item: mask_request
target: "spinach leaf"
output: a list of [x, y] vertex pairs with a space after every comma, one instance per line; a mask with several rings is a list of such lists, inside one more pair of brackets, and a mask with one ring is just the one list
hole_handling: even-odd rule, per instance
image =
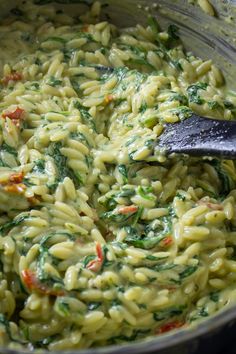
[[120, 164], [119, 166], [118, 164], [118, 169], [119, 173], [123, 176], [123, 182], [125, 185], [128, 181], [128, 174], [126, 166], [124, 164]]
[[211, 110], [219, 109], [222, 108], [220, 104], [216, 101], [211, 101], [207, 102], [208, 105]]
[[183, 279], [190, 276], [191, 275], [197, 270], [198, 266], [186, 266], [186, 267], [183, 271], [179, 273], [180, 279]]
[[152, 237], [148, 237], [145, 233], [138, 231], [136, 227], [131, 226], [127, 226], [124, 228], [127, 234], [127, 235], [124, 241], [125, 242], [134, 246], [138, 248], [146, 249], [150, 249], [154, 247], [160, 243], [164, 238], [165, 237], [165, 233], [161, 232], [158, 234]]
[[199, 83], [191, 85], [187, 88], [187, 91], [189, 102], [195, 103], [200, 105], [204, 103], [205, 101], [205, 100], [201, 98], [199, 94], [199, 90], [206, 90], [208, 84], [203, 82], [199, 82]]
[[62, 80], [60, 80], [54, 77], [55, 76], [49, 76], [51, 77], [47, 80], [47, 84], [54, 87], [62, 85]]
[[16, 157], [17, 157], [18, 154], [17, 153], [16, 149], [12, 147], [5, 143], [4, 143], [0, 146], [0, 150], [7, 152], [10, 154], [11, 154]]
[[96, 128], [93, 119], [88, 110], [89, 109], [85, 107], [78, 101], [76, 101], [74, 105], [74, 107], [80, 111], [81, 117], [84, 123], [89, 125], [93, 130], [95, 132], [96, 132]]
[[234, 188], [234, 183], [232, 179], [227, 173], [224, 169], [223, 165], [221, 161], [217, 159], [212, 159], [214, 160], [207, 162], [210, 164], [214, 167], [216, 171], [221, 182], [221, 187], [220, 196], [227, 196], [231, 190], [232, 189]]
[[168, 308], [168, 309], [158, 311], [158, 312], [153, 313], [153, 317], [155, 321], [160, 321], [165, 320], [171, 318], [175, 316], [181, 315], [186, 307], [187, 306], [182, 305], [182, 306]]
[[41, 159], [39, 159], [34, 162], [34, 166], [32, 171], [40, 173], [44, 173], [45, 171], [45, 160]]
[[6, 234], [14, 227], [18, 226], [24, 221], [31, 217], [28, 215], [24, 215], [17, 217], [11, 221], [8, 222], [0, 226], [0, 234], [2, 234], [2, 235]]
[[175, 41], [179, 39], [179, 37], [178, 33], [179, 29], [176, 25], [172, 24], [168, 27], [167, 31], [169, 38], [171, 41]]
[[186, 106], [188, 104], [188, 100], [187, 97], [181, 94], [175, 93], [173, 93], [169, 98], [168, 100], [169, 102], [174, 101], [179, 101], [181, 105]]
[[161, 28], [157, 21], [155, 17], [151, 16], [149, 16], [148, 19], [147, 24], [148, 22], [148, 24], [151, 28], [154, 34], [156, 34], [161, 31]]
[[54, 142], [49, 145], [49, 146], [46, 151], [46, 153], [54, 159], [55, 164], [57, 168], [57, 174], [58, 176], [56, 181], [55, 181], [57, 184], [62, 181], [63, 181], [65, 177], [70, 177], [73, 181], [77, 189], [82, 183], [83, 185], [83, 181], [79, 172], [78, 171], [74, 172], [71, 168], [67, 166], [67, 157], [62, 154], [60, 150], [62, 147], [62, 143], [60, 142]]
[[209, 296], [210, 297], [210, 301], [211, 300], [214, 302], [218, 302], [219, 300], [220, 292], [218, 291], [213, 291], [215, 292], [211, 292]]

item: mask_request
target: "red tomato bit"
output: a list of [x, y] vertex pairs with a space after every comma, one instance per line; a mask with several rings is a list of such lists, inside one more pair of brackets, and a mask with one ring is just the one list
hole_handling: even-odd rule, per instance
[[101, 269], [104, 259], [104, 257], [101, 245], [98, 243], [96, 243], [96, 248], [97, 258], [91, 261], [87, 264], [87, 269], [91, 270], [95, 272], [97, 272]]
[[166, 247], [171, 245], [173, 242], [173, 240], [171, 236], [167, 236], [163, 241], [164, 242], [162, 242], [165, 247], [166, 245]]
[[6, 76], [1, 80], [4, 85], [6, 85], [11, 81], [21, 81], [22, 79], [23, 78], [21, 73], [16, 72], [14, 73], [13, 73], [9, 75]]
[[131, 206], [127, 206], [119, 208], [117, 212], [119, 214], [127, 214], [134, 213], [138, 211], [138, 207], [134, 205], [129, 205]]
[[15, 111], [11, 112], [6, 112], [2, 114], [3, 119], [4, 118], [8, 118], [11, 119], [13, 123], [17, 126], [19, 126], [21, 120], [23, 119], [25, 111], [22, 109], [18, 107], [17, 107]]
[[163, 326], [158, 329], [157, 334], [165, 333], [178, 328], [182, 327], [184, 324], [184, 322], [182, 321], [174, 321], [163, 325]]
[[65, 291], [61, 289], [50, 289], [46, 286], [38, 281], [34, 272], [28, 269], [24, 269], [21, 274], [23, 281], [26, 287], [31, 291], [35, 291], [43, 295], [60, 296], [61, 296], [65, 295]]
[[18, 172], [20, 173], [16, 173], [12, 174], [9, 178], [9, 181], [13, 183], [22, 183], [24, 177], [24, 173], [22, 172]]

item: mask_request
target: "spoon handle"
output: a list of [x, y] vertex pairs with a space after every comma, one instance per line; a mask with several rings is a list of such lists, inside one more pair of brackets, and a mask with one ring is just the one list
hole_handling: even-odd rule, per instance
[[160, 137], [157, 145], [161, 148], [165, 148], [167, 153], [181, 153], [188, 154], [192, 156], [215, 156], [227, 159], [236, 159], [236, 121], [216, 120], [214, 119], [201, 117], [193, 114], [190, 118], [175, 124], [167, 124], [163, 133]]

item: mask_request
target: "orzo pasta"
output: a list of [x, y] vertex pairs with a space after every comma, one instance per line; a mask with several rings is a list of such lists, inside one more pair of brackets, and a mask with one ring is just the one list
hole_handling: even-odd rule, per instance
[[212, 315], [229, 304], [236, 303], [236, 175], [234, 162], [210, 158], [191, 158], [187, 156], [164, 157], [158, 150], [158, 136], [162, 133], [164, 122], [173, 123], [189, 117], [193, 111], [205, 116], [229, 119], [235, 119], [236, 97], [225, 88], [222, 73], [210, 60], [203, 60], [183, 50], [176, 27], [172, 24], [163, 33], [154, 18], [149, 17], [147, 26], [119, 29], [109, 22], [99, 20], [100, 4], [96, 1], [89, 11], [76, 18], [65, 14], [50, 5], [36, 5], [31, 1], [25, 1], [24, 6], [12, 10], [10, 16], [1, 22], [0, 31], [1, 88], [0, 99], [0, 346], [42, 348], [53, 350], [99, 346], [136, 340], [148, 336], [161, 334], [173, 329], [186, 328]]

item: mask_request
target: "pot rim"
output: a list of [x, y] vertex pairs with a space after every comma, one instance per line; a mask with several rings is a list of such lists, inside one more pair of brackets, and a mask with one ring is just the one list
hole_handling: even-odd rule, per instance
[[[227, 324], [230, 326], [230, 322], [236, 319], [236, 305], [235, 305], [222, 310], [208, 319], [201, 322], [196, 326], [184, 329], [180, 329], [157, 337], [148, 337], [141, 340], [130, 343], [119, 344], [102, 347], [84, 349], [56, 351], [51, 351], [52, 354], [60, 354], [64, 353], [69, 354], [119, 354], [124, 352], [127, 354], [136, 354], [156, 352], [162, 349], [169, 349], [172, 347], [197, 338], [201, 336], [209, 334], [213, 331], [216, 331]], [[42, 353], [42, 349], [36, 349], [33, 351], [29, 349], [13, 349], [2, 347], [0, 347], [0, 353], [9, 354], [22, 354]]]

